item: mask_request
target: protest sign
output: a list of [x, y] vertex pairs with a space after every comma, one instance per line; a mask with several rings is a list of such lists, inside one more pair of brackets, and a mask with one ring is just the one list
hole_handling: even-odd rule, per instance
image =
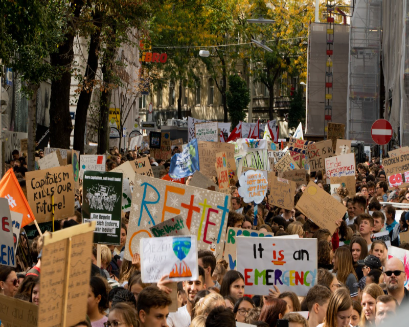
[[28, 140], [27, 138], [25, 139], [20, 139], [20, 153], [21, 151], [20, 155], [21, 157], [24, 153], [25, 154], [27, 155], [28, 147]]
[[21, 223], [22, 225], [23, 216], [21, 213], [10, 211], [12, 224], [13, 234], [13, 238], [14, 252], [16, 255], [19, 240], [20, 230], [22, 228]]
[[345, 137], [345, 126], [344, 124], [332, 123], [328, 123], [327, 128], [327, 139], [332, 140], [332, 146], [335, 152], [336, 146], [336, 140], [339, 139], [344, 139]]
[[306, 174], [306, 170], [304, 169], [293, 169], [295, 170], [284, 171], [280, 173], [280, 176], [281, 178], [296, 182], [296, 185], [297, 187], [303, 184], [307, 184]]
[[0, 235], [0, 264], [3, 265], [15, 267], [15, 251], [13, 233], [13, 223], [11, 217], [8, 201], [6, 198], [0, 198], [0, 209], [2, 213]]
[[241, 197], [243, 197], [243, 202], [248, 203], [255, 202], [257, 205], [263, 201], [266, 194], [267, 193], [268, 183], [267, 179], [265, 178], [263, 172], [258, 170], [250, 170], [242, 173], [239, 179], [240, 187], [238, 188], [238, 192]]
[[[152, 148], [150, 145], [150, 155], [156, 159], [157, 160], [167, 160], [171, 158], [171, 146], [170, 133], [168, 132], [162, 132], [161, 135], [161, 140], [160, 147], [158, 148]], [[151, 137], [151, 132], [150, 135]]]
[[[144, 158], [139, 158], [135, 160], [130, 162], [135, 172], [136, 173], [140, 175], [145, 175], [151, 177], [155, 176], [154, 175], [148, 157], [142, 157]], [[134, 183], [134, 177], [130, 179], [130, 183]], [[132, 176], [128, 176], [129, 179]]]
[[161, 165], [157, 166], [151, 166], [152, 171], [154, 176], [154, 178], [159, 178], [163, 177], [166, 173], [166, 171], [164, 165]]
[[289, 291], [296, 293], [299, 296], [305, 296], [311, 287], [315, 285], [317, 270], [317, 239], [296, 239], [276, 238], [274, 242], [272, 238], [258, 237], [237, 237], [237, 270], [244, 275], [245, 294], [264, 295], [268, 295], [269, 289], [273, 289], [275, 284], [280, 292]]
[[95, 221], [96, 225], [94, 233], [94, 243], [103, 244], [120, 245], [121, 219], [123, 184], [123, 178], [121, 173], [109, 172], [101, 172], [87, 171], [84, 173], [83, 186], [83, 196], [82, 217], [84, 223]]
[[308, 154], [309, 163], [311, 172], [320, 171], [325, 170], [325, 158], [333, 157], [334, 151], [332, 145], [332, 140], [328, 140], [319, 142], [307, 145], [307, 150], [306, 154]]
[[219, 187], [220, 190], [229, 188], [230, 184], [228, 173], [227, 164], [227, 156], [225, 152], [220, 152], [216, 154], [216, 166], [217, 176]]
[[296, 188], [296, 183], [292, 181], [286, 179], [280, 178], [275, 176], [275, 173], [271, 172], [268, 175], [268, 181], [269, 185], [270, 193], [268, 197], [268, 200], [271, 205], [277, 206], [285, 209], [292, 210], [294, 209], [294, 199]]
[[190, 117], [188, 117], [188, 124], [187, 122], [188, 128], [188, 142], [189, 142], [194, 138], [196, 137], [195, 130], [195, 124], [197, 123], [206, 122], [206, 120], [202, 120]]
[[178, 138], [180, 139], [172, 140], [171, 143], [171, 148], [172, 152], [175, 148], [178, 148], [181, 153], [183, 150], [183, 143], [184, 143], [182, 138]]
[[219, 141], [218, 136], [219, 136], [218, 131], [218, 123], [216, 122], [206, 122], [204, 123], [196, 123], [195, 126], [195, 132], [196, 138], [198, 141], [217, 142]]
[[337, 193], [337, 189], [341, 186], [347, 188], [348, 192], [349, 192], [348, 196], [353, 197], [356, 195], [356, 183], [355, 176], [343, 176], [341, 177], [330, 177], [331, 193], [332, 196], [335, 193]]
[[79, 195], [80, 192], [79, 187], [79, 177], [80, 165], [79, 160], [80, 156], [80, 152], [75, 150], [71, 150], [71, 152], [67, 152], [67, 160], [68, 164], [71, 164], [73, 168], [73, 175], [74, 183], [75, 195]]
[[39, 308], [36, 304], [26, 301], [25, 301], [1, 294], [0, 295], [0, 320], [3, 327], [18, 327], [22, 326], [27, 327], [38, 327], [38, 308]]
[[[141, 147], [141, 144], [143, 139], [143, 135], [132, 136], [131, 139], [129, 134], [129, 149], [134, 151]], [[130, 134], [136, 135], [135, 134], [137, 133], [133, 133], [133, 130]]]
[[328, 229], [332, 235], [337, 227], [336, 221], [342, 219], [346, 212], [346, 207], [313, 182], [309, 182], [307, 188], [297, 203], [296, 208], [302, 212], [306, 217], [316, 223], [321, 228]]
[[218, 189], [218, 185], [217, 185], [209, 178], [198, 171], [196, 171], [193, 175], [189, 183], [190, 186], [202, 188], [207, 189], [213, 191], [217, 191]]
[[153, 283], [157, 282], [165, 275], [169, 275], [169, 279], [173, 281], [194, 281], [198, 279], [198, 267], [197, 244], [197, 240], [195, 236], [178, 236], [151, 238], [144, 238], [140, 239], [141, 273], [143, 283]]
[[42, 169], [42, 170], [61, 166], [60, 165], [60, 164], [57, 153], [56, 151], [49, 154], [44, 156], [44, 157], [39, 159], [38, 162], [39, 168]]
[[287, 152], [285, 151], [272, 151], [268, 150], [267, 152], [268, 158], [273, 158], [274, 161], [274, 165], [278, 163], [281, 159], [281, 158], [287, 154]]
[[288, 153], [280, 159], [275, 166], [276, 170], [280, 172], [288, 171], [291, 170], [295, 169], [299, 169], [299, 167], [296, 162], [292, 159], [289, 153]]
[[226, 152], [227, 158], [228, 158], [227, 163], [229, 174], [236, 173], [236, 167], [234, 159], [235, 144], [216, 142], [209, 142], [199, 141], [198, 144], [199, 156], [200, 172], [206, 176], [210, 178], [217, 176], [215, 165], [215, 160], [217, 152]]
[[150, 149], [160, 149], [161, 147], [161, 136], [162, 136], [161, 132], [157, 132], [151, 131], [149, 137], [149, 143]]
[[384, 232], [374, 233], [371, 238], [371, 239], [373, 242], [377, 240], [380, 240], [386, 243], [387, 248], [391, 247], [391, 243], [389, 233], [388, 231], [382, 231]]
[[278, 150], [276, 146], [273, 142], [263, 139], [240, 138], [236, 140], [236, 154], [245, 154], [253, 151], [262, 150]]
[[314, 143], [313, 141], [309, 141], [303, 140], [296, 138], [290, 137], [289, 142], [288, 149], [290, 152], [294, 152], [302, 154], [304, 154], [306, 153], [307, 145], [310, 144]]
[[143, 237], [153, 237], [149, 228], [170, 218], [180, 215], [184, 218], [185, 224], [190, 231], [191, 235], [197, 235], [198, 249], [208, 249], [215, 253], [217, 258], [222, 255], [229, 209], [230, 207], [230, 197], [220, 193], [162, 180], [136, 175], [136, 179], [134, 185], [133, 197], [127, 236], [125, 258], [131, 260], [133, 253], [139, 252], [139, 240]]
[[[127, 179], [129, 182], [129, 183], [133, 184], [135, 179], [136, 171], [134, 168], [135, 164], [131, 161], [127, 161], [122, 164], [111, 170], [111, 172], [120, 173], [124, 174], [123, 175], [123, 180]], [[148, 166], [151, 168], [149, 164]]]
[[93, 233], [95, 226], [95, 222], [87, 224], [83, 224], [71, 227], [57, 232], [44, 234], [41, 264], [40, 290], [41, 298], [39, 305], [38, 319], [39, 325], [43, 327], [64, 326], [72, 326], [86, 319], [87, 309], [87, 303], [91, 266], [91, 257]]
[[408, 243], [409, 243], [409, 231], [405, 231], [407, 232], [401, 232], [400, 235], [400, 242], [401, 244]]
[[70, 163], [68, 160], [68, 153], [72, 151], [71, 150], [59, 148], [53, 148], [45, 147], [44, 150], [44, 154], [45, 156], [51, 153], [58, 151], [60, 153], [58, 153], [60, 161], [60, 166], [62, 166], [66, 165]]
[[388, 248], [388, 259], [394, 257], [400, 260], [404, 265], [406, 278], [403, 286], [409, 289], [409, 268], [408, 270], [409, 264], [409, 251], [404, 249], [393, 246], [392, 246]]
[[257, 150], [244, 154], [246, 155], [239, 155], [235, 156], [237, 162], [238, 160], [238, 167], [241, 172], [242, 168], [242, 167], [246, 167], [251, 168], [258, 170], [268, 170], [268, 154], [267, 150]]
[[409, 154], [409, 147], [402, 147], [395, 150], [389, 151], [388, 153], [389, 157], [398, 157], [405, 154]]
[[383, 159], [382, 163], [387, 177], [388, 176], [394, 175], [400, 173], [404, 173], [409, 171], [409, 153], [405, 154], [401, 154], [398, 156], [396, 156], [384, 159]]
[[84, 179], [83, 178], [84, 171], [95, 171], [104, 172], [106, 169], [106, 156], [104, 155], [81, 155], [80, 158], [80, 179]]
[[[43, 170], [27, 172], [26, 177], [27, 199], [30, 206], [38, 223], [44, 222], [52, 220], [52, 207], [54, 206], [54, 218], [59, 219], [66, 218], [74, 215], [74, 188], [73, 169], [71, 164], [70, 165]], [[54, 205], [52, 203], [52, 196], [54, 196]]]
[[192, 139], [194, 140], [190, 141], [184, 149], [182, 153], [178, 153], [174, 154], [172, 158], [171, 157], [169, 172], [170, 177], [174, 179], [183, 178], [190, 176], [196, 171], [199, 171], [200, 167], [199, 166], [199, 156], [197, 139]]
[[407, 187], [409, 182], [409, 172], [406, 172], [403, 174], [400, 173], [389, 176], [388, 175], [389, 189], [393, 189], [397, 187]]
[[351, 153], [351, 140], [336, 139], [336, 144], [335, 155], [340, 155], [347, 154]]
[[326, 174], [327, 178], [335, 177], [354, 176], [356, 171], [355, 164], [355, 153], [348, 153], [350, 154], [345, 154], [328, 158], [325, 159], [325, 166]]
[[190, 233], [186, 225], [185, 225], [183, 217], [179, 215], [169, 219], [150, 228], [151, 233], [156, 237], [171, 236], [177, 236], [190, 235]]

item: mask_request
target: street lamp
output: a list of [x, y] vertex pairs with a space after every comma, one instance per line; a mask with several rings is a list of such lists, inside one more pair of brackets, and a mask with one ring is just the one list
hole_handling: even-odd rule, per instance
[[257, 40], [253, 39], [251, 39], [252, 42], [257, 45], [257, 46], [262, 48], [268, 52], [273, 52], [273, 50], [267, 46], [266, 46], [264, 41], [261, 41], [261, 42]]
[[210, 53], [208, 50], [200, 50], [199, 52], [199, 56], [204, 57], [209, 57]]
[[266, 19], [260, 16], [258, 19], [247, 19], [248, 24], [249, 23], [253, 23], [268, 24], [272, 24], [276, 21], [270, 19]]

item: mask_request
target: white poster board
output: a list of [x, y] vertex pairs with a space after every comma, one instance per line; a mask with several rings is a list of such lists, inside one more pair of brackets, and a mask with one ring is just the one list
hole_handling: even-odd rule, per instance
[[350, 154], [345, 154], [328, 158], [325, 158], [325, 164], [326, 174], [327, 178], [336, 177], [355, 176], [355, 153], [348, 153]]
[[20, 232], [22, 220], [23, 220], [23, 216], [22, 214], [17, 212], [12, 211], [10, 212], [11, 216], [13, 232], [13, 239], [15, 251], [15, 255], [16, 254], [18, 245]]
[[12, 221], [8, 201], [6, 198], [0, 198], [0, 209], [2, 213], [0, 224], [0, 264], [3, 265], [15, 267], [15, 253], [13, 236], [13, 232]]
[[218, 123], [216, 122], [208, 122], [204, 123], [199, 123], [195, 124], [195, 134], [198, 141], [218, 142], [219, 140], [218, 127]]
[[52, 152], [40, 159], [38, 161], [39, 168], [42, 170], [44, 169], [48, 169], [56, 167], [59, 167], [60, 165], [58, 158], [57, 152], [55, 151], [56, 152]]
[[80, 179], [84, 179], [83, 178], [84, 171], [88, 170], [93, 171], [99, 171], [103, 172], [106, 171], [106, 155], [80, 155]]

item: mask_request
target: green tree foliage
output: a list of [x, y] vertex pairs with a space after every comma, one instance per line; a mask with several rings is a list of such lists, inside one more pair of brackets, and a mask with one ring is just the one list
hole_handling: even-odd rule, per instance
[[305, 106], [305, 101], [303, 97], [303, 91], [302, 87], [299, 87], [293, 94], [291, 97], [290, 107], [288, 119], [288, 128], [292, 128], [294, 127], [296, 128], [299, 124], [300, 123], [304, 124], [305, 122], [305, 117], [306, 113]]
[[246, 83], [240, 76], [234, 74], [229, 76], [228, 80], [229, 82], [229, 89], [227, 93], [227, 101], [228, 109], [232, 123], [232, 130], [239, 122], [244, 120], [246, 116], [246, 110], [248, 105], [250, 101], [250, 97], [249, 90]]

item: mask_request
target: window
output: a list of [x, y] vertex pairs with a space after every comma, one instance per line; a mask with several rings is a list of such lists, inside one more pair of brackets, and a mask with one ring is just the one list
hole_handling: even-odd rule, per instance
[[201, 103], [201, 87], [200, 82], [196, 82], [196, 105], [200, 105]]
[[144, 109], [146, 108], [146, 95], [141, 95], [139, 99], [139, 108]]
[[169, 91], [169, 106], [174, 106], [175, 102], [175, 86], [174, 82], [170, 82]]
[[208, 83], [208, 105], [213, 105], [214, 99], [214, 83], [212, 78], [209, 78]]

